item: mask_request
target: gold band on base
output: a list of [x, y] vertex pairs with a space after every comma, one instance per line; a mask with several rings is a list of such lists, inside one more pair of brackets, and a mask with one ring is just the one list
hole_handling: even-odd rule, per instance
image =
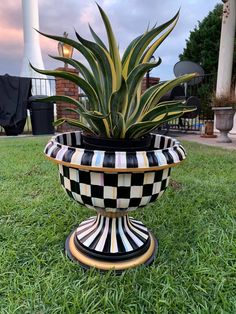
[[154, 254], [155, 254], [156, 248], [156, 241], [152, 235], [151, 233], [150, 236], [150, 245], [147, 251], [142, 255], [135, 258], [131, 258], [130, 260], [124, 261], [120, 261], [110, 262], [98, 260], [90, 257], [80, 252], [76, 247], [74, 243], [74, 239], [75, 233], [74, 231], [70, 236], [68, 244], [68, 248], [73, 258], [84, 265], [88, 267], [94, 267], [98, 269], [106, 271], [111, 270], [120, 271], [138, 266], [144, 264], [149, 261]]
[[105, 217], [113, 218], [117, 218], [122, 217], [128, 215], [128, 211], [119, 211], [113, 212], [109, 211], [111, 212], [101, 209], [96, 209], [97, 213]]

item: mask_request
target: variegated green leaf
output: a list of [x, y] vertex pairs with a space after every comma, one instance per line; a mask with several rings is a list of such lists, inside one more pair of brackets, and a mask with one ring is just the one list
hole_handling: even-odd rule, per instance
[[[100, 127], [100, 123], [97, 123], [97, 119], [96, 118], [102, 119], [107, 118], [102, 115], [101, 116], [96, 113], [87, 111], [85, 113], [84, 111], [81, 115], [82, 118], [85, 118], [85, 120], [90, 128], [96, 132], [96, 134], [100, 134], [101, 132]], [[77, 114], [80, 116], [80, 112], [78, 110], [71, 108], [65, 108], [65, 110], [76, 113]], [[81, 120], [80, 122], [82, 122]]]
[[119, 116], [118, 118], [117, 113], [124, 113], [127, 106], [127, 87], [126, 82], [123, 77], [122, 80], [122, 82], [119, 90], [113, 93], [110, 100], [109, 112], [111, 113], [110, 118], [110, 122], [111, 128], [113, 131], [115, 127], [117, 130], [117, 119], [119, 119]]
[[65, 119], [63, 118], [59, 118], [61, 119], [58, 119], [55, 121], [53, 123], [54, 126], [58, 126], [64, 124], [65, 123]]
[[77, 107], [80, 114], [82, 114], [85, 110], [83, 104], [71, 97], [67, 96], [66, 96], [60, 95], [62, 96], [51, 96], [43, 98], [36, 99], [33, 101], [44, 102], [63, 102], [73, 104]]
[[132, 115], [129, 120], [128, 125], [132, 125], [131, 124], [136, 122], [141, 116], [150, 110], [155, 107], [160, 100], [166, 93], [182, 83], [192, 79], [192, 78], [196, 76], [196, 73], [191, 73], [193, 74], [188, 74], [177, 78], [166, 82], [162, 82], [156, 85], [151, 87], [147, 90], [145, 91], [141, 97], [139, 105], [136, 110]]
[[196, 107], [186, 107], [183, 103], [175, 101], [171, 101], [167, 102], [163, 102], [159, 104], [158, 105], [158, 106], [151, 110], [147, 112], [144, 116], [140, 118], [140, 121], [155, 121], [155, 120], [159, 115], [166, 114], [166, 113], [169, 115], [177, 113], [186, 112], [190, 112], [196, 110]]
[[[112, 92], [114, 92], [117, 88], [117, 82], [115, 68], [112, 60], [108, 52], [101, 47], [101, 46], [96, 43], [87, 40], [83, 38], [76, 32], [76, 35], [78, 39], [83, 45], [93, 53], [96, 59], [101, 70], [100, 76], [101, 74], [102, 76], [104, 81], [105, 95], [104, 103], [108, 104], [109, 99]], [[102, 108], [106, 110], [108, 108]], [[104, 114], [108, 112], [104, 111]]]
[[111, 137], [110, 132], [110, 130], [109, 125], [107, 121], [107, 117], [104, 118], [104, 115], [98, 113], [96, 114], [89, 112], [88, 113], [84, 113], [84, 117], [86, 117], [92, 121], [99, 131], [99, 135], [103, 136], [104, 137]]
[[85, 112], [86, 116], [90, 117], [94, 117], [98, 119], [102, 119], [100, 120], [106, 119], [108, 118], [110, 114], [104, 115], [97, 111], [87, 111]]
[[107, 48], [103, 41], [101, 39], [92, 28], [90, 24], [89, 23], [89, 28], [92, 35], [96, 43], [100, 45], [100, 46], [104, 48], [104, 50], [107, 50]]
[[183, 112], [179, 113], [181, 114], [174, 114], [170, 116], [169, 116], [166, 114], [163, 115], [162, 118], [157, 121], [149, 121], [139, 122], [134, 124], [128, 128], [125, 134], [125, 137], [128, 138], [137, 138], [141, 137], [146, 134], [150, 132], [156, 128], [160, 125], [171, 120], [173, 120], [182, 116], [183, 114]]
[[122, 82], [120, 88], [111, 95], [110, 103], [109, 112], [113, 113], [114, 112], [120, 112], [123, 114], [124, 114], [127, 106], [128, 97], [127, 90], [127, 86], [126, 82], [123, 77], [122, 80]]
[[178, 15], [174, 22], [168, 30], [159, 38], [149, 47], [142, 57], [141, 60], [142, 63], [148, 62], [153, 55], [156, 50], [165, 39], [172, 31], [176, 25], [179, 17], [179, 15]]
[[29, 65], [37, 72], [42, 74], [49, 75], [66, 79], [76, 84], [80, 87], [82, 88], [82, 89], [86, 94], [89, 100], [93, 110], [97, 110], [98, 108], [99, 99], [97, 94], [96, 93], [96, 92], [90, 84], [83, 79], [78, 76], [78, 75], [64, 71], [60, 71], [56, 70], [52, 71], [46, 70], [41, 70], [36, 68], [31, 64]]
[[124, 115], [123, 117], [122, 113], [118, 112], [116, 114], [116, 123], [113, 129], [113, 137], [116, 138], [124, 138], [125, 136], [125, 124]]
[[99, 82], [100, 79], [99, 74], [99, 70], [95, 59], [92, 53], [84, 46], [78, 42], [75, 41], [69, 38], [64, 37], [62, 36], [58, 36], [47, 34], [37, 30], [38, 33], [45, 37], [61, 42], [65, 43], [73, 47], [81, 53], [85, 58], [88, 62], [95, 77], [95, 80]]
[[117, 43], [109, 20], [107, 16], [101, 7], [97, 4], [98, 7], [105, 26], [107, 34], [109, 45], [109, 49], [111, 58], [114, 64], [115, 69], [116, 73], [117, 84], [116, 89], [120, 88], [122, 76], [121, 75], [122, 70], [120, 69], [122, 68], [121, 63], [120, 56]]
[[124, 114], [125, 114], [125, 119], [127, 119], [129, 117], [131, 110], [132, 103], [135, 98], [137, 94], [137, 90], [140, 85], [145, 74], [145, 73], [153, 68], [158, 66], [160, 64], [161, 60], [160, 60], [157, 62], [141, 64], [137, 65], [129, 75], [127, 79], [128, 95], [128, 105], [126, 110]]
[[56, 124], [57, 126], [65, 122], [69, 124], [70, 125], [77, 127], [85, 131], [90, 134], [99, 135], [95, 133], [94, 130], [93, 130], [83, 123], [75, 119], [63, 118], [58, 120], [55, 122], [55, 126]]
[[128, 119], [127, 124], [129, 126], [137, 121], [142, 114], [144, 108], [149, 98], [152, 94], [152, 93], [156, 91], [158, 87], [165, 83], [163, 83], [161, 82], [147, 89], [141, 96], [136, 106], [132, 112], [132, 113]]
[[170, 25], [175, 21], [179, 14], [179, 10], [176, 15], [171, 19], [167, 22], [151, 30], [142, 36], [136, 43], [130, 52], [131, 55], [128, 67], [128, 73], [130, 73], [133, 69], [139, 62], [145, 50], [153, 39], [157, 36]]
[[[148, 32], [149, 28], [149, 26], [148, 25], [146, 32], [143, 33], [145, 34], [140, 35], [133, 40], [131, 42], [125, 50], [122, 59], [122, 74], [124, 78], [127, 78], [128, 74], [128, 70], [130, 59], [131, 58], [133, 49], [138, 41]], [[152, 29], [153, 29], [156, 27], [154, 26]]]
[[157, 91], [153, 93], [144, 106], [145, 107], [145, 111], [149, 110], [155, 106], [166, 93], [174, 88], [174, 87], [186, 82], [189, 81], [195, 77], [199, 76], [198, 75], [197, 73], [190, 73], [192, 74], [187, 74], [176, 78], [172, 80], [166, 82], [159, 87], [158, 87]]
[[123, 54], [122, 61], [122, 67], [124, 67], [124, 63], [125, 64], [128, 57], [129, 56], [132, 49], [135, 45], [140, 39], [143, 35], [144, 34], [140, 35], [131, 41], [127, 48], [125, 50]]
[[[80, 73], [86, 81], [90, 84], [95, 91], [98, 96], [99, 102], [102, 98], [100, 85], [99, 87], [97, 84], [98, 82], [96, 81], [94, 76], [89, 69], [80, 62], [74, 59], [70, 58], [61, 57], [55, 56], [49, 56], [52, 58], [56, 60], [63, 61], [61, 62], [67, 63], [74, 67], [75, 69], [79, 71], [79, 75]], [[101, 103], [98, 104], [101, 106]]]
[[71, 65], [72, 66], [77, 70], [78, 70], [79, 74], [81, 74], [86, 81], [95, 89], [97, 88], [95, 80], [93, 75], [89, 69], [80, 62], [76, 60], [75, 59], [62, 57], [49, 55], [52, 58], [56, 60], [58, 60]]

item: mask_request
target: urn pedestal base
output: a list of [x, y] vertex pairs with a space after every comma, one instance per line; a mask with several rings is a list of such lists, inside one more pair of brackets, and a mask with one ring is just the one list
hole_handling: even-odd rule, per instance
[[228, 135], [228, 131], [221, 131], [220, 129], [220, 134], [217, 140], [218, 143], [232, 143], [232, 141], [229, 137]]
[[67, 239], [65, 248], [67, 256], [73, 261], [78, 263], [86, 269], [94, 267], [102, 271], [114, 270], [119, 273], [127, 269], [142, 265], [150, 265], [156, 256], [157, 248], [157, 241], [154, 237], [141, 222], [131, 218], [126, 214], [119, 217], [115, 214], [110, 213], [110, 216], [104, 216], [99, 213], [96, 217], [92, 217], [80, 224], [79, 227], [70, 234]]

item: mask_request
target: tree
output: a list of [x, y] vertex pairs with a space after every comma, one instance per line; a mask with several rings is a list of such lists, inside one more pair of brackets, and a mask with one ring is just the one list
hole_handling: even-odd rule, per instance
[[190, 34], [189, 39], [186, 40], [186, 47], [184, 48], [183, 52], [179, 57], [181, 61], [188, 60], [201, 64], [205, 71], [205, 73], [216, 73], [217, 71], [220, 40], [221, 27], [222, 5], [218, 3], [215, 7], [213, 11], [209, 12], [208, 16], [204, 18], [200, 23], [198, 20], [198, 24]]

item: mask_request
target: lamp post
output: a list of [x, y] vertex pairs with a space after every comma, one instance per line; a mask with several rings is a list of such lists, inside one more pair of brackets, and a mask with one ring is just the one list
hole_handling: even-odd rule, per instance
[[[72, 58], [73, 51], [73, 47], [68, 44], [67, 44], [63, 42], [59, 42], [58, 45], [58, 52], [60, 57], [68, 58]], [[64, 32], [63, 35], [66, 39], [68, 37], [68, 33], [66, 32]], [[67, 70], [68, 67], [68, 63], [65, 62], [64, 66]]]
[[[150, 74], [151, 70], [148, 70], [146, 74], [146, 88], [147, 90], [150, 86]], [[153, 54], [149, 60], [149, 62], [155, 62], [156, 60], [155, 56]]]

